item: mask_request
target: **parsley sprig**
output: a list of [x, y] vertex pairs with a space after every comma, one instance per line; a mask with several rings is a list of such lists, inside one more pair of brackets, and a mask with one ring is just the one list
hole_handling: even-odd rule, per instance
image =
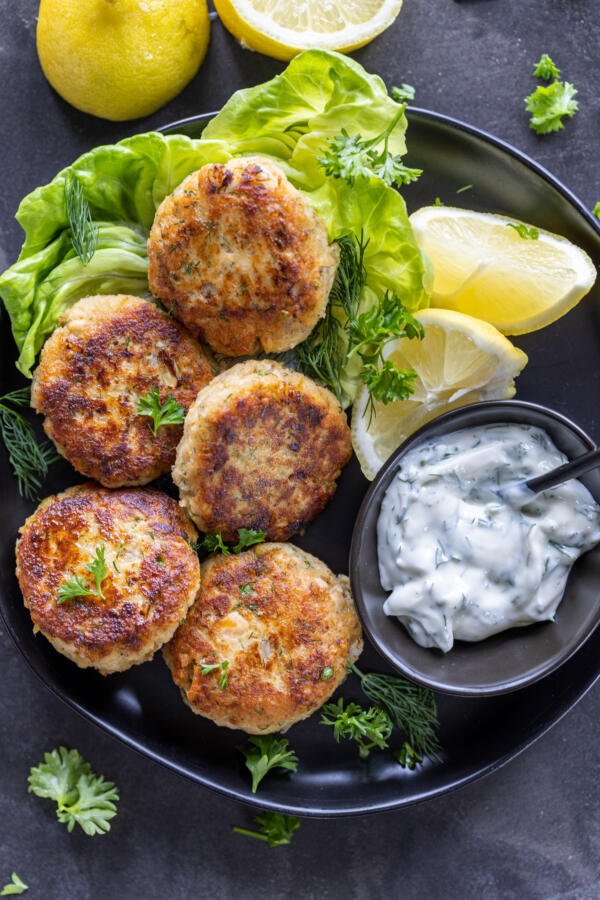
[[507, 227], [514, 229], [521, 238], [527, 240], [539, 240], [539, 229], [533, 226], [529, 227], [523, 223], [507, 223]]
[[393, 86], [391, 89], [391, 97], [397, 102], [402, 103], [406, 101], [414, 100], [415, 96], [415, 89], [411, 84], [403, 83], [399, 86]]
[[274, 812], [265, 812], [253, 818], [259, 830], [248, 829], [240, 826], [233, 826], [232, 832], [265, 841], [272, 847], [290, 844], [294, 833], [300, 826], [300, 821], [298, 817]]
[[49, 466], [60, 458], [53, 445], [45, 440], [39, 443], [31, 425], [17, 409], [28, 406], [30, 401], [30, 387], [25, 387], [0, 396], [0, 435], [7, 453], [10, 466], [17, 479], [19, 494], [32, 501], [38, 499], [38, 494], [42, 484], [48, 473]]
[[558, 131], [564, 128], [563, 119], [573, 117], [578, 109], [578, 102], [574, 99], [577, 91], [571, 83], [559, 80], [560, 70], [547, 54], [543, 54], [534, 69], [534, 75], [551, 83], [544, 85], [538, 85], [535, 91], [524, 99], [527, 111], [531, 114], [530, 121], [530, 126], [537, 134], [542, 135]]
[[225, 659], [220, 662], [212, 664], [201, 664], [201, 675], [207, 675], [217, 670], [220, 670], [219, 677], [219, 687], [224, 691], [228, 686], [228, 678], [229, 660]]
[[108, 571], [105, 560], [105, 547], [103, 545], [95, 548], [95, 553], [91, 562], [86, 565], [86, 569], [92, 574], [95, 584], [95, 589], [86, 586], [78, 575], [74, 575], [71, 579], [65, 582], [60, 586], [58, 594], [58, 604], [61, 605], [66, 602], [80, 596], [85, 596], [94, 595], [99, 597], [105, 599], [102, 589], [102, 584], [108, 573]]
[[5, 885], [0, 892], [0, 896], [19, 895], [28, 890], [28, 887], [20, 878], [15, 871], [11, 875], [11, 882]]
[[227, 546], [219, 532], [210, 532], [206, 534], [200, 545], [210, 553], [220, 553], [225, 556], [229, 555], [232, 553], [237, 554], [250, 547], [265, 541], [266, 532], [260, 531], [256, 531], [252, 529], [241, 528], [236, 531], [238, 531], [238, 542], [232, 546]]
[[363, 759], [367, 758], [373, 748], [385, 749], [389, 746], [388, 741], [393, 729], [393, 723], [388, 713], [380, 707], [370, 707], [366, 710], [355, 702], [349, 702], [344, 706], [344, 699], [340, 698], [335, 702], [330, 702], [323, 707], [320, 722], [324, 725], [332, 726], [335, 740], [339, 743], [342, 738], [354, 740], [358, 744], [359, 750], [359, 756]]
[[85, 265], [90, 262], [97, 248], [98, 234], [98, 226], [93, 222], [89, 205], [84, 193], [83, 186], [76, 176], [71, 173], [65, 178], [64, 187], [64, 196], [72, 246], [76, 254]]
[[77, 750], [69, 750], [62, 746], [44, 755], [44, 762], [31, 769], [28, 780], [29, 786], [28, 790], [39, 797], [53, 799], [57, 805], [57, 818], [71, 832], [77, 823], [87, 835], [103, 834], [110, 830], [110, 821], [117, 813], [118, 790], [113, 783], [93, 773], [90, 765]]
[[246, 765], [252, 776], [252, 792], [256, 793], [258, 786], [267, 773], [273, 768], [280, 768], [296, 772], [298, 765], [298, 758], [294, 751], [288, 749], [288, 740], [270, 733], [270, 735], [256, 736], [251, 737], [246, 745], [241, 745], [236, 748], [245, 756]]
[[[351, 135], [344, 129], [337, 135], [329, 140], [322, 156], [317, 160], [328, 176], [345, 180], [352, 187], [357, 178], [375, 176], [390, 186], [399, 186], [416, 181], [422, 175], [422, 170], [408, 167], [403, 163], [400, 155], [393, 155], [388, 149], [390, 136], [404, 114], [406, 107], [404, 102], [382, 133], [370, 139], [364, 141], [360, 135]], [[383, 143], [383, 149], [377, 149]]]
[[424, 328], [405, 308], [397, 297], [389, 292], [366, 311], [360, 312], [361, 296], [366, 283], [364, 256], [366, 245], [363, 240], [347, 235], [338, 239], [340, 250], [340, 261], [325, 318], [296, 350], [297, 356], [303, 370], [329, 387], [343, 405], [347, 398], [343, 383], [343, 372], [348, 360], [355, 356], [360, 360], [359, 377], [368, 388], [370, 396], [369, 410], [372, 415], [374, 400], [385, 404], [406, 399], [414, 390], [415, 372], [399, 369], [392, 361], [383, 361], [383, 350], [389, 341], [404, 338], [423, 338]]
[[136, 410], [137, 414], [141, 416], [147, 416], [151, 418], [153, 424], [152, 428], [154, 436], [156, 436], [159, 428], [168, 425], [178, 425], [184, 423], [186, 412], [183, 406], [169, 393], [164, 403], [161, 403], [159, 390], [155, 385], [147, 395], [139, 399]]

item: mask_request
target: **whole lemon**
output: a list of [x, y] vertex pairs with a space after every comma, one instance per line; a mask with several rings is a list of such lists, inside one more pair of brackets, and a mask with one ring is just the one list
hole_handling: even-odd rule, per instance
[[41, 0], [37, 29], [37, 47], [42, 69], [49, 82], [64, 99], [80, 110], [104, 118], [117, 121], [145, 116], [153, 112], [178, 94], [196, 73], [206, 53], [210, 29], [206, 0], [63, 0]]

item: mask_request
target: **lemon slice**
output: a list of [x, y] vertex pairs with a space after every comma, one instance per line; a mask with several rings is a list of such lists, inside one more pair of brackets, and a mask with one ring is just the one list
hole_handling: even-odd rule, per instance
[[407, 437], [423, 425], [444, 412], [483, 400], [512, 398], [515, 393], [514, 379], [527, 364], [527, 356], [492, 326], [485, 322], [457, 312], [440, 309], [428, 309], [420, 312], [417, 317], [424, 326], [425, 336], [422, 341], [404, 339], [386, 344], [384, 356], [401, 368], [413, 369], [417, 375], [414, 392], [409, 399], [385, 405], [376, 402], [371, 412], [367, 388], [361, 391], [354, 405], [352, 420], [353, 446], [365, 476], [371, 480], [386, 460]]
[[486, 320], [505, 334], [521, 334], [536, 330], [550, 324], [575, 306], [594, 284], [596, 272], [593, 262], [585, 252], [564, 238], [537, 228], [538, 239], [522, 238], [512, 225], [526, 225], [517, 220], [498, 215], [446, 207], [423, 207], [410, 217], [416, 240], [433, 264], [434, 277], [431, 301], [433, 306], [456, 310]]
[[304, 49], [315, 48], [347, 52], [365, 45], [392, 24], [400, 11], [403, 0], [299, 0], [214, 0], [215, 7], [224, 25], [245, 47], [282, 60], [288, 60]]

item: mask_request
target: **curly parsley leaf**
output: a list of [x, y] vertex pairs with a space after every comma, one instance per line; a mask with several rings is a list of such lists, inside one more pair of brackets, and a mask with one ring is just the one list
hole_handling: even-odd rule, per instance
[[513, 228], [522, 239], [537, 240], [539, 239], [539, 229], [533, 227], [529, 227], [523, 223], [507, 223], [507, 227]]
[[161, 403], [159, 391], [157, 387], [153, 387], [146, 396], [140, 398], [137, 405], [136, 411], [138, 415], [151, 417], [153, 424], [153, 433], [156, 437], [159, 428], [168, 425], [178, 425], [184, 423], [186, 412], [183, 406], [169, 393], [164, 403]]
[[238, 531], [238, 542], [232, 547], [233, 553], [239, 553], [245, 549], [265, 541], [266, 533], [263, 531], [257, 531], [252, 529], [240, 528]]
[[[402, 104], [397, 113], [382, 133], [368, 140], [363, 140], [361, 135], [349, 135], [345, 129], [338, 135], [329, 140], [323, 153], [317, 160], [328, 176], [344, 180], [352, 187], [357, 178], [375, 176], [390, 186], [407, 184], [418, 179], [423, 171], [419, 169], [409, 169], [403, 164], [400, 155], [395, 156], [388, 151], [389, 137], [405, 112], [406, 104]], [[381, 150], [376, 149], [383, 143]]]
[[219, 687], [224, 690], [228, 687], [228, 676], [229, 660], [225, 659], [219, 663], [209, 664], [201, 664], [201, 675], [207, 675], [220, 669], [219, 680]]
[[398, 676], [370, 672], [365, 674], [352, 662], [347, 668], [358, 677], [363, 691], [369, 699], [387, 712], [395, 724], [407, 735], [409, 744], [417, 756], [435, 759], [439, 757], [440, 746], [437, 734], [439, 726], [435, 696], [431, 690], [421, 687]]
[[85, 197], [82, 183], [70, 172], [65, 179], [64, 186], [64, 194], [67, 216], [69, 223], [71, 241], [74, 251], [81, 261], [86, 265], [90, 262], [96, 250], [99, 230], [99, 226], [94, 224], [89, 205]]
[[392, 362], [386, 359], [380, 367], [372, 363], [365, 364], [362, 369], [360, 375], [369, 392], [371, 401], [377, 401], [383, 404], [405, 400], [414, 392], [414, 384], [417, 374], [412, 370], [400, 369]]
[[300, 826], [300, 821], [298, 817], [274, 812], [265, 812], [253, 818], [260, 830], [253, 830], [233, 825], [233, 832], [268, 842], [269, 846], [273, 847], [290, 844], [294, 833]]
[[96, 593], [84, 585], [79, 576], [75, 575], [74, 577], [60, 585], [58, 593], [58, 598], [57, 603], [60, 605], [77, 597], [84, 596], [93, 595]]
[[422, 764], [423, 759], [412, 747], [408, 741], [404, 741], [401, 747], [392, 751], [393, 758], [398, 762], [401, 767], [411, 770], [415, 770], [418, 765]]
[[92, 574], [95, 580], [96, 590], [96, 594], [104, 600], [104, 595], [102, 591], [102, 583], [108, 573], [108, 570], [105, 563], [105, 548], [103, 544], [101, 547], [96, 547], [94, 557], [91, 563], [86, 566], [87, 570]]
[[28, 890], [28, 887], [20, 878], [15, 871], [11, 875], [11, 882], [5, 885], [0, 892], [0, 896], [19, 895]]
[[366, 710], [357, 704], [349, 701], [345, 707], [343, 698], [339, 698], [336, 703], [331, 702], [323, 706], [320, 723], [333, 727], [334, 738], [338, 743], [343, 738], [354, 740], [358, 745], [360, 758], [367, 758], [373, 748], [387, 749], [388, 741], [393, 728], [393, 722], [386, 710], [379, 707], [371, 707]]
[[10, 466], [17, 479], [19, 494], [32, 501], [38, 499], [38, 493], [52, 463], [61, 458], [52, 444], [45, 440], [39, 443], [32, 427], [22, 414], [13, 407], [28, 407], [30, 398], [30, 388], [25, 387], [0, 396], [0, 434], [7, 453]]
[[297, 772], [298, 758], [294, 751], [288, 749], [288, 740], [271, 735], [251, 737], [245, 746], [236, 747], [246, 757], [246, 765], [252, 776], [252, 792], [256, 793], [258, 786], [267, 773], [273, 768], [282, 768], [293, 772]]
[[414, 100], [415, 96], [415, 89], [413, 86], [403, 82], [399, 87], [394, 85], [391, 89], [391, 95], [394, 100], [399, 103], [402, 103], [406, 101]]
[[217, 553], [219, 552], [224, 555], [230, 555], [230, 551], [224, 542], [220, 533], [216, 532], [211, 532], [206, 534], [200, 544], [200, 546], [207, 550], [210, 553]]
[[547, 53], [543, 53], [533, 70], [533, 75], [544, 80], [549, 81], [553, 79], [558, 79], [560, 75], [560, 70]]
[[57, 805], [57, 817], [60, 822], [66, 825], [69, 833], [77, 823], [87, 835], [91, 835], [107, 833], [110, 829], [110, 821], [117, 813], [118, 790], [113, 783], [93, 773], [90, 765], [77, 750], [69, 750], [62, 746], [44, 755], [44, 762], [30, 770], [28, 790], [37, 796], [54, 800]]
[[577, 91], [573, 85], [568, 82], [555, 81], [548, 85], [539, 85], [534, 92], [525, 99], [526, 110], [531, 114], [530, 127], [540, 135], [551, 133], [561, 130], [564, 126], [563, 119], [573, 117], [578, 109], [578, 102], [574, 99]]

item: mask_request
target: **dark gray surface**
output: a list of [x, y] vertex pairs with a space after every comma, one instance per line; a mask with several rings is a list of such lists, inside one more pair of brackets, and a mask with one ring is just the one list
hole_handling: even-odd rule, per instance
[[[600, 761], [597, 748], [600, 690], [598, 686], [552, 731], [508, 767], [459, 792], [404, 812], [350, 820], [305, 822], [290, 847], [276, 849], [230, 834], [230, 824], [251, 821], [247, 809], [193, 786], [126, 749], [79, 718], [46, 691], [32, 675], [5, 632], [0, 634], [1, 719], [0, 886], [15, 869], [29, 885], [31, 898], [254, 898], [262, 897], [357, 898], [595, 898], [600, 896]], [[597, 90], [600, 32], [597, 0], [408, 0], [394, 28], [356, 56], [367, 68], [382, 75], [389, 84], [406, 81], [417, 86], [417, 104], [464, 119], [515, 144], [553, 171], [591, 207], [600, 197], [598, 156], [600, 101]], [[281, 64], [238, 49], [216, 21], [206, 62], [192, 84], [171, 104], [148, 119], [133, 123], [105, 123], [72, 110], [50, 90], [39, 69], [35, 52], [35, 2], [0, 0], [0, 76], [3, 130], [0, 205], [0, 267], [14, 259], [20, 244], [20, 232], [12, 218], [19, 199], [87, 148], [188, 115], [218, 107], [235, 88], [259, 82], [282, 68]], [[91, 839], [56, 824], [51, 804], [25, 793], [28, 767], [59, 742], [78, 747], [97, 769], [120, 784], [122, 801], [110, 835]], [[540, 138], [528, 129], [521, 99], [535, 87], [530, 68], [544, 50], [550, 53], [579, 90], [580, 111], [561, 134]]]

